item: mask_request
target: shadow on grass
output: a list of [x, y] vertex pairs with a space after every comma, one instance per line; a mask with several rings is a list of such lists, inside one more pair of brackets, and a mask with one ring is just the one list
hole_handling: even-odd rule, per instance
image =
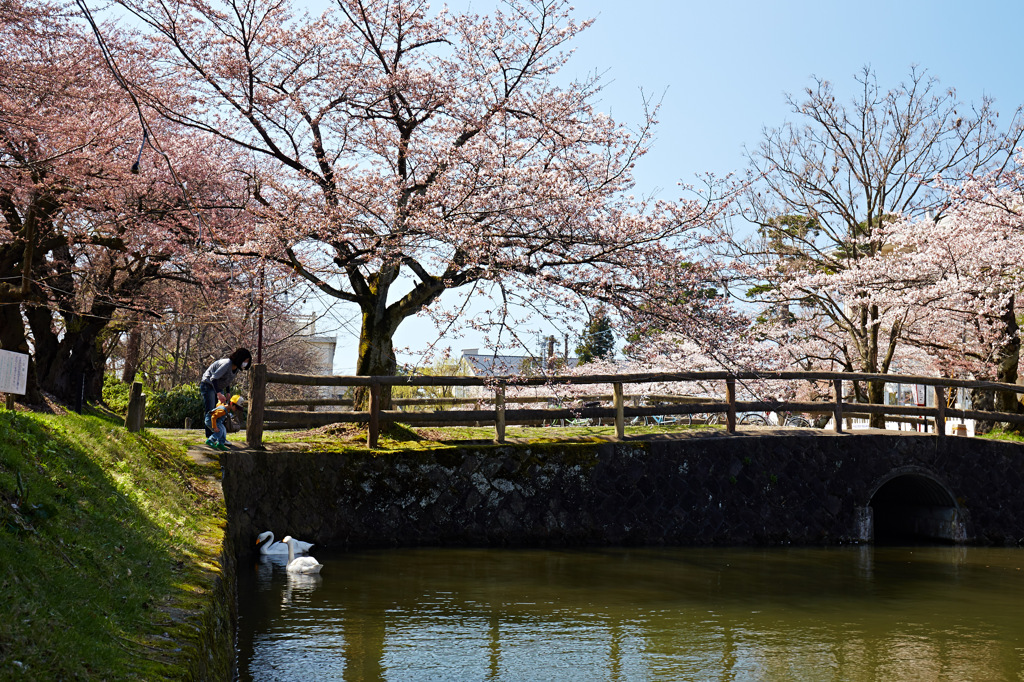
[[181, 601], [182, 594], [202, 590], [195, 566], [215, 501], [198, 480], [199, 471], [175, 447], [144, 435], [129, 434], [106, 416], [46, 416], [0, 411], [0, 532], [5, 550], [0, 553], [0, 607], [5, 615], [0, 621], [0, 678], [6, 679], [17, 668], [26, 679], [150, 679], [178, 675], [183, 642], [196, 635], [194, 627], [185, 627], [187, 604]]

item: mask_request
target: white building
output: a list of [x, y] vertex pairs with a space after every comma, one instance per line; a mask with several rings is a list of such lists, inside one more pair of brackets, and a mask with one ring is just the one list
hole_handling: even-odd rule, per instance
[[[294, 341], [302, 346], [307, 360], [307, 366], [302, 373], [318, 376], [329, 376], [334, 374], [334, 361], [337, 345], [337, 336], [316, 335], [315, 318], [311, 318], [310, 322], [306, 328], [307, 334], [301, 334], [294, 337]], [[336, 397], [337, 387], [325, 386], [316, 387], [320, 398], [327, 399]]]
[[539, 374], [550, 368], [555, 369], [567, 366], [572, 369], [578, 365], [578, 359], [574, 357], [567, 358], [554, 356], [546, 360], [540, 357], [527, 355], [501, 355], [493, 353], [480, 353], [479, 348], [471, 348], [462, 350], [462, 359], [469, 368], [473, 376], [490, 377], [495, 376]]

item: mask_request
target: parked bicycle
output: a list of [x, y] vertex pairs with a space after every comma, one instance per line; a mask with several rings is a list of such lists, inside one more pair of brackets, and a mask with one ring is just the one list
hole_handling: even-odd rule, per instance
[[[771, 426], [778, 425], [778, 418], [772, 418], [771, 413], [767, 412], [763, 413], [752, 412], [744, 414], [739, 420], [739, 423], [744, 425], [767, 426]], [[795, 415], [786, 413], [784, 417], [782, 426], [786, 427], [807, 428], [812, 428], [813, 424], [806, 418], [800, 415]]]
[[784, 424], [784, 426], [803, 428], [813, 428], [813, 423], [806, 418], [800, 415], [791, 415], [786, 417]]

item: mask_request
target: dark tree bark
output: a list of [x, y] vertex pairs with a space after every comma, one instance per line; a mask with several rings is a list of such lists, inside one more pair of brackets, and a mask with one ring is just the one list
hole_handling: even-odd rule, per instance
[[[1018, 378], [1021, 343], [1015, 309], [1015, 297], [1012, 296], [999, 317], [1009, 341], [1001, 347], [996, 358], [996, 381], [1016, 385]], [[1019, 414], [1024, 412], [1024, 408], [1018, 398], [1018, 394], [1010, 392], [973, 389], [971, 393], [971, 399], [975, 409]], [[996, 428], [1020, 432], [1024, 429], [1022, 425], [1005, 422], [979, 421], [975, 425], [975, 432], [981, 434], [987, 433]]]
[[129, 384], [133, 382], [137, 373], [140, 355], [141, 341], [141, 333], [135, 326], [128, 333], [125, 354], [125, 359], [121, 379], [123, 383]]
[[[107, 320], [114, 310], [113, 306], [103, 306], [98, 309], [94, 307], [91, 316], [72, 315], [65, 318], [66, 330], [63, 337], [58, 339], [53, 330], [53, 322], [48, 310], [42, 309], [30, 317], [30, 325], [37, 344], [37, 378], [41, 389], [50, 393], [60, 401], [73, 406], [83, 398], [85, 402], [101, 400], [102, 396], [102, 375], [106, 359], [101, 350], [100, 335], [108, 324]], [[45, 351], [40, 353], [40, 344]]]
[[0, 305], [0, 349], [29, 355], [28, 375], [26, 385], [26, 393], [22, 399], [26, 403], [34, 405], [41, 404], [43, 400], [36, 378], [36, 369], [34, 357], [31, 353], [26, 336], [20, 305]]

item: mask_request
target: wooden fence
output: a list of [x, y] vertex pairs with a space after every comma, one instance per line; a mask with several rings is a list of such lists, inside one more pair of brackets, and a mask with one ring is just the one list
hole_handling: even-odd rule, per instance
[[[614, 419], [617, 438], [624, 439], [626, 418], [707, 413], [725, 414], [727, 433], [736, 433], [737, 413], [763, 412], [831, 413], [835, 431], [842, 434], [844, 418], [878, 415], [931, 419], [939, 436], [945, 436], [945, 420], [951, 418], [1024, 423], [1024, 414], [958, 409], [947, 406], [946, 393], [949, 388], [983, 389], [1024, 394], [1024, 386], [991, 382], [908, 375], [793, 371], [761, 372], [693, 372], [541, 377], [399, 376], [315, 376], [269, 372], [264, 364], [254, 365], [246, 433], [248, 446], [261, 449], [265, 422], [281, 426], [317, 426], [335, 423], [359, 423], [368, 425], [368, 446], [376, 448], [382, 423], [402, 422], [407, 424], [484, 422], [494, 424], [497, 443], [505, 442], [506, 425], [558, 419]], [[493, 409], [412, 412], [379, 409], [382, 386], [483, 387], [493, 392]], [[310, 386], [369, 387], [369, 410], [318, 412], [272, 409], [265, 398], [268, 383]], [[612, 384], [611, 406], [544, 409], [506, 409], [507, 387], [592, 385]], [[875, 381], [933, 386], [936, 397], [935, 407], [851, 403], [843, 400], [843, 382]], [[807, 402], [737, 399], [737, 383], [768, 380], [830, 382], [832, 386], [832, 401]], [[651, 406], [627, 406], [626, 386], [674, 382], [720, 382], [724, 390], [723, 400], [684, 398], [663, 401], [671, 404]], [[467, 398], [441, 398], [432, 402], [448, 404], [480, 404], [482, 400]], [[341, 405], [352, 401], [281, 401], [277, 404], [304, 405], [312, 403]], [[512, 398], [518, 404], [548, 398]]]

